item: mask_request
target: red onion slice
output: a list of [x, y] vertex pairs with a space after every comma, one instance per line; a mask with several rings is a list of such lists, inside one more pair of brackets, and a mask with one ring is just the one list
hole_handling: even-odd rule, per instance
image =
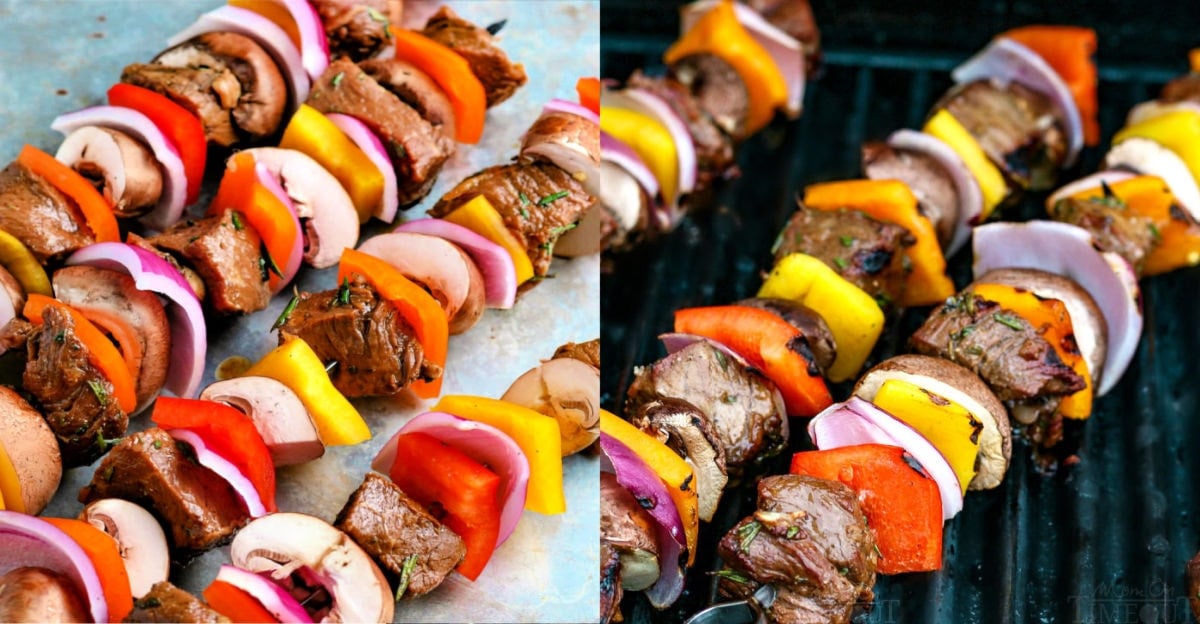
[[[786, 112], [790, 118], [798, 118], [802, 111], [806, 76], [804, 55], [801, 45], [797, 40], [768, 21], [757, 11], [740, 2], [733, 5], [737, 19], [759, 45], [769, 53], [788, 85], [788, 96]], [[700, 0], [686, 5], [681, 12], [681, 35], [686, 34], [700, 18], [718, 5], [722, 0]]]
[[843, 403], [837, 403], [825, 409], [810, 421], [808, 431], [818, 449], [823, 450], [870, 443], [886, 444], [901, 447], [918, 462], [930, 477], [937, 483], [942, 503], [943, 520], [949, 520], [961, 511], [963, 502], [962, 487], [957, 475], [942, 454], [924, 435], [875, 405], [855, 395]]
[[195, 22], [168, 39], [168, 45], [175, 46], [195, 37], [210, 32], [232, 32], [250, 37], [260, 44], [271, 55], [288, 82], [290, 99], [288, 111], [292, 111], [306, 100], [311, 86], [311, 82], [301, 53], [284, 30], [266, 18], [253, 11], [234, 6], [224, 5], [200, 16]]
[[394, 231], [424, 234], [441, 237], [461, 247], [475, 262], [484, 278], [486, 303], [490, 308], [511, 309], [515, 302], [517, 287], [516, 275], [512, 257], [501, 246], [465, 227], [441, 219], [431, 218], [424, 218], [406, 222], [397, 227]]
[[976, 279], [994, 268], [1027, 268], [1044, 270], [1073, 279], [1088, 291], [1104, 315], [1108, 330], [1106, 358], [1101, 379], [1095, 380], [1098, 396], [1103, 396], [1115, 386], [1134, 357], [1142, 331], [1143, 319], [1138, 298], [1129, 290], [1128, 279], [1115, 273], [1109, 262], [1094, 246], [1091, 234], [1082, 228], [1066, 223], [1039, 220], [1021, 223], [995, 223], [975, 228], [973, 245], [975, 257], [973, 271]]
[[304, 624], [310, 624], [314, 621], [301, 604], [285, 589], [268, 578], [227, 564], [222, 564], [215, 579], [229, 584], [245, 592], [259, 602], [277, 621]]
[[168, 307], [171, 330], [171, 362], [164, 387], [178, 397], [191, 398], [198, 392], [204, 371], [207, 343], [206, 324], [200, 304], [194, 292], [178, 270], [153, 253], [128, 244], [112, 242], [104, 242], [87, 246], [73, 253], [66, 261], [66, 265], [85, 265], [123, 272], [132, 277], [138, 289], [163, 295], [171, 303]]
[[682, 592], [684, 581], [684, 565], [680, 562], [686, 560], [686, 540], [682, 523], [678, 511], [663, 482], [645, 463], [641, 458], [624, 444], [604, 431], [600, 433], [601, 460], [601, 470], [615, 474], [619, 483], [629, 491], [644, 506], [656, 523], [660, 573], [658, 580], [644, 593], [655, 608], [662, 609], [672, 604]]
[[1126, 170], [1112, 169], [1097, 172], [1074, 181], [1053, 192], [1046, 201], [1046, 207], [1050, 208], [1061, 200], [1086, 191], [1100, 188], [1105, 184], [1110, 185], [1135, 177], [1136, 174]]
[[[288, 256], [279, 266], [281, 275], [272, 291], [272, 295], [282, 291], [286, 286], [297, 274], [303, 257], [303, 230], [299, 221], [296, 208], [290, 197], [277, 178], [266, 164], [256, 161], [255, 168], [257, 180], [286, 207], [293, 222], [296, 234]], [[272, 258], [278, 263], [278, 258]]]
[[109, 622], [109, 611], [102, 585], [93, 563], [79, 544], [61, 530], [40, 518], [12, 511], [0, 510], [0, 563], [0, 576], [20, 567], [41, 567], [68, 577], [74, 585], [75, 596], [84, 602], [94, 622]]
[[267, 511], [255, 486], [234, 464], [216, 452], [210, 449], [199, 435], [187, 429], [168, 429], [169, 434], [175, 439], [189, 444], [194, 450], [198, 463], [222, 477], [233, 489], [243, 501], [250, 516], [254, 518], [266, 515]]
[[601, 159], [615, 164], [626, 170], [638, 183], [650, 198], [655, 198], [659, 197], [661, 189], [659, 182], [647, 165], [634, 150], [621, 141], [602, 131], [600, 136], [601, 142]]
[[630, 88], [618, 91], [606, 89], [602, 91], [602, 104], [643, 114], [659, 122], [668, 130], [675, 144], [678, 161], [678, 174], [677, 197], [673, 198], [673, 203], [678, 203], [679, 199], [695, 189], [698, 172], [698, 161], [694, 142], [686, 124], [668, 103], [656, 95], [643, 89]]
[[[51, 124], [52, 129], [66, 135], [85, 126], [100, 126], [120, 131], [144, 143], [153, 152], [163, 171], [163, 187], [160, 199], [154, 210], [140, 220], [151, 228], [163, 230], [179, 220], [185, 208], [188, 182], [183, 163], [176, 147], [148, 117], [135, 110], [114, 106], [95, 106], [60, 115]], [[58, 155], [65, 156], [61, 147]]]
[[753, 368], [742, 356], [722, 343], [706, 337], [693, 334], [672, 332], [658, 335], [659, 340], [663, 343], [669, 355], [697, 342], [704, 342], [737, 363], [744, 368]]
[[1122, 167], [1147, 175], [1154, 175], [1163, 179], [1178, 203], [1196, 219], [1200, 221], [1200, 187], [1184, 161], [1171, 150], [1149, 139], [1137, 137], [1127, 139], [1111, 148], [1105, 157], [1104, 166], [1110, 168]]
[[391, 159], [381, 141], [363, 122], [351, 116], [337, 113], [330, 113], [325, 116], [360, 148], [380, 171], [384, 179], [383, 198], [379, 209], [375, 211], [375, 216], [387, 223], [393, 222], [399, 207], [398, 190], [398, 183]]
[[1055, 108], [1063, 124], [1067, 140], [1067, 152], [1063, 167], [1071, 167], [1082, 148], [1084, 143], [1082, 120], [1071, 91], [1057, 72], [1036, 53], [1026, 46], [1011, 39], [1001, 37], [993, 40], [988, 46], [953, 70], [952, 79], [958, 84], [988, 79], [994, 79], [1004, 84], [1016, 82], [1047, 97]]
[[501, 478], [497, 494], [501, 508], [500, 529], [497, 541], [497, 546], [505, 542], [515, 529], [523, 513], [531, 467], [524, 453], [513, 439], [498, 429], [484, 423], [468, 420], [443, 412], [426, 412], [415, 417], [403, 426], [384, 446], [372, 464], [372, 468], [381, 472], [388, 473], [394, 460], [396, 440], [400, 435], [408, 433], [424, 433], [432, 436], [442, 442], [463, 452], [475, 460], [486, 465]]
[[316, 81], [326, 70], [330, 61], [330, 56], [327, 39], [323, 24], [315, 8], [306, 0], [275, 0], [282, 3], [295, 22], [300, 38], [300, 49], [303, 67], [312, 81]]
[[543, 114], [550, 112], [558, 112], [570, 114], [582, 117], [598, 125], [600, 121], [599, 115], [590, 109], [575, 102], [555, 98], [550, 100], [543, 108]]
[[957, 217], [953, 235], [943, 255], [950, 257], [962, 247], [968, 239], [972, 228], [979, 220], [983, 210], [983, 198], [979, 183], [958, 154], [948, 145], [939, 139], [926, 133], [907, 129], [902, 129], [891, 134], [886, 142], [894, 148], [914, 151], [928, 156], [938, 162], [949, 175], [955, 187], [959, 203]]

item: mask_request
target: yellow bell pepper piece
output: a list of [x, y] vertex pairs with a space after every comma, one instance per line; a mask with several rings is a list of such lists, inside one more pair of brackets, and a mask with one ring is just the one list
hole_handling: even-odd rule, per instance
[[1137, 137], [1151, 140], [1174, 152], [1187, 166], [1194, 179], [1200, 184], [1200, 112], [1189, 110], [1173, 110], [1125, 127], [1117, 133], [1113, 140], [1114, 146], [1128, 139]]
[[986, 220], [1009, 193], [1007, 184], [999, 169], [993, 164], [974, 138], [948, 110], [940, 109], [927, 121], [923, 131], [943, 141], [957, 153], [977, 181], [980, 186], [983, 198], [983, 208], [980, 221]]
[[350, 196], [359, 216], [360, 223], [366, 223], [383, 203], [384, 183], [383, 174], [359, 147], [344, 134], [336, 125], [317, 110], [302, 103], [289, 121], [279, 145], [280, 148], [297, 150], [311, 157], [331, 173], [342, 185]]
[[1059, 406], [1059, 412], [1065, 417], [1076, 419], [1087, 419], [1091, 414], [1094, 390], [1090, 372], [1086, 360], [1078, 349], [1069, 312], [1062, 300], [1041, 298], [1026, 290], [1007, 285], [983, 283], [971, 285], [971, 291], [980, 298], [997, 303], [1004, 309], [1024, 319], [1054, 348], [1056, 353], [1063, 362], [1084, 379], [1085, 385], [1083, 389], [1063, 398]]
[[[1150, 219], [1153, 225], [1152, 233], [1158, 241], [1144, 260], [1142, 276], [1148, 277], [1200, 264], [1200, 226], [1181, 211], [1171, 209], [1179, 206], [1163, 179], [1153, 176], [1138, 176], [1110, 184], [1109, 187], [1113, 194], [1125, 204], [1132, 213]], [[1101, 186], [1076, 193], [1072, 199], [1104, 198], [1104, 191]], [[1053, 206], [1047, 203], [1048, 210]]]
[[724, 0], [698, 20], [690, 31], [667, 50], [664, 61], [669, 65], [696, 54], [709, 54], [719, 57], [735, 69], [745, 85], [749, 96], [749, 111], [745, 131], [746, 135], [753, 134], [770, 123], [776, 110], [786, 106], [788, 97], [787, 81], [767, 50], [761, 46], [739, 22], [732, 0]]
[[603, 434], [609, 435], [626, 445], [643, 460], [663, 482], [680, 515], [684, 529], [688, 553], [688, 565], [692, 564], [695, 558], [699, 524], [698, 505], [698, 494], [694, 486], [694, 472], [691, 466], [667, 446], [619, 417], [605, 410], [601, 410], [600, 427]]
[[260, 376], [272, 378], [284, 384], [296, 393], [307, 410], [317, 430], [322, 443], [328, 446], [357, 444], [369, 440], [372, 435], [367, 425], [353, 405], [334, 387], [323, 364], [316, 354], [304, 340], [297, 338], [291, 340], [271, 351], [245, 372], [245, 376]]
[[843, 278], [821, 260], [802, 253], [792, 253], [777, 262], [758, 293], [758, 297], [785, 299], [801, 303], [819, 314], [825, 321], [833, 335], [836, 346], [836, 359], [826, 374], [830, 381], [838, 382], [850, 379], [858, 373], [877, 341], [884, 325], [884, 314], [874, 299], [852, 283]]
[[666, 127], [650, 116], [632, 110], [602, 106], [600, 115], [602, 130], [631, 148], [645, 163], [659, 182], [664, 200], [670, 203], [676, 199], [678, 185], [679, 167], [677, 151], [674, 140]]
[[905, 253], [913, 268], [906, 280], [905, 290], [898, 304], [903, 307], [930, 305], [942, 302], [955, 293], [954, 284], [946, 274], [946, 263], [932, 223], [919, 212], [917, 200], [906, 184], [897, 180], [851, 180], [811, 185], [805, 189], [804, 204], [813, 209], [831, 211], [846, 209], [861, 211], [879, 221], [896, 224], [906, 229], [916, 241]]
[[872, 401], [877, 406], [921, 433], [932, 445], [938, 449], [958, 476], [963, 494], [976, 473], [975, 464], [979, 449], [979, 441], [984, 425], [962, 406], [950, 400], [927, 391], [912, 382], [898, 379], [891, 379], [883, 383]]
[[49, 296], [53, 296], [51, 284], [45, 270], [32, 253], [20, 240], [5, 231], [0, 230], [0, 263], [17, 281], [27, 294], [34, 293]]
[[525, 506], [528, 510], [547, 515], [565, 513], [566, 503], [563, 487], [563, 471], [561, 451], [561, 434], [556, 420], [528, 408], [505, 401], [475, 396], [449, 395], [444, 397], [434, 406], [433, 410], [449, 413], [459, 417], [493, 426], [512, 437], [525, 454], [530, 466], [530, 475]]
[[6, 509], [26, 514], [22, 489], [17, 472], [5, 448], [0, 443], [0, 494], [3, 500], [0, 504], [0, 509]]
[[503, 219], [484, 195], [478, 195], [443, 217], [445, 220], [467, 228], [504, 248], [512, 258], [516, 271], [517, 284], [519, 285], [532, 278], [534, 274], [532, 263], [525, 249], [514, 235], [505, 227]]

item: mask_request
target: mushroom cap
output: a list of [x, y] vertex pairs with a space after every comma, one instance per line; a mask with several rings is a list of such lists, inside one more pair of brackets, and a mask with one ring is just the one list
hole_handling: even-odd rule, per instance
[[80, 514], [80, 519], [103, 531], [116, 541], [129, 578], [132, 594], [136, 599], [148, 593], [156, 583], [168, 580], [170, 564], [170, 553], [165, 534], [158, 522], [146, 509], [134, 503], [122, 499], [108, 498], [94, 501], [88, 504]]
[[199, 399], [221, 402], [235, 407], [250, 417], [271, 454], [273, 462], [277, 467], [302, 463], [319, 458], [324, 454], [325, 448], [307, 410], [294, 391], [284, 384], [272, 378], [257, 376], [243, 376], [216, 382], [204, 388]]
[[0, 441], [17, 473], [26, 513], [33, 515], [40, 513], [53, 497], [60, 483], [63, 471], [61, 457], [56, 437], [42, 416], [13, 389], [0, 385]]
[[285, 512], [263, 516], [252, 521], [236, 535], [231, 545], [231, 559], [235, 566], [251, 572], [269, 574], [278, 581], [303, 568], [312, 573], [311, 577], [323, 586], [332, 600], [332, 607], [326, 619], [331, 622], [391, 622], [394, 614], [394, 601], [389, 584], [378, 567], [365, 551], [344, 533], [318, 518], [304, 514]]
[[358, 249], [385, 261], [410, 279], [424, 286], [441, 305], [450, 322], [452, 333], [460, 333], [478, 321], [486, 304], [483, 277], [473, 260], [456, 244], [437, 236], [402, 231], [378, 235], [363, 242]]
[[707, 522], [712, 520], [728, 480], [725, 461], [725, 454], [716, 430], [702, 411], [684, 400], [668, 398], [660, 398], [639, 406], [637, 414], [631, 419], [631, 423], [682, 455], [695, 472], [696, 478], [695, 487], [698, 495], [700, 519]]
[[598, 439], [600, 410], [599, 397], [600, 375], [598, 370], [586, 363], [570, 358], [559, 358], [546, 361], [525, 373], [515, 381], [503, 395], [502, 400], [526, 407], [553, 418], [558, 422], [562, 444], [561, 452], [564, 457], [575, 453], [589, 446]]
[[904, 380], [932, 393], [954, 402], [964, 408], [984, 425], [979, 441], [978, 471], [968, 487], [974, 490], [990, 489], [1000, 485], [1007, 470], [1011, 456], [1011, 430], [1007, 410], [986, 384], [970, 370], [944, 359], [921, 355], [900, 355], [884, 361], [867, 372], [855, 386], [853, 394], [871, 401], [884, 382], [890, 379]]
[[136, 217], [146, 213], [156, 206], [162, 194], [164, 181], [158, 162], [148, 146], [118, 130], [96, 126], [84, 126], [70, 133], [64, 140], [55, 157], [87, 177], [100, 178], [103, 183], [102, 193], [111, 205], [115, 215], [119, 217]]
[[41, 567], [18, 567], [0, 577], [0, 622], [89, 622], [92, 617], [76, 593], [72, 581], [58, 573]]

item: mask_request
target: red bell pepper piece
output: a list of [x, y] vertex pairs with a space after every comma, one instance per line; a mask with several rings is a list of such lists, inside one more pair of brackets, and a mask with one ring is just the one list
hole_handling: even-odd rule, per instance
[[221, 580], [214, 580], [202, 593], [204, 599], [212, 609], [227, 617], [236, 624], [269, 623], [279, 621], [258, 600], [248, 593], [236, 586]]
[[1075, 26], [1030, 25], [1005, 32], [1001, 36], [1011, 39], [1031, 49], [1056, 71], [1070, 90], [1079, 110], [1084, 129], [1085, 143], [1090, 146], [1098, 144], [1100, 137], [1097, 94], [1098, 70], [1091, 57], [1097, 51], [1097, 35], [1093, 29]]
[[390, 477], [403, 491], [428, 508], [436, 504], [446, 514], [441, 519], [446, 525], [463, 539], [466, 545], [466, 557], [456, 570], [470, 580], [475, 580], [489, 561], [495, 549], [499, 531], [500, 511], [496, 498], [496, 491], [500, 481], [498, 475], [460, 451], [425, 433], [410, 433], [397, 437], [396, 457], [390, 470]]
[[148, 117], [176, 148], [182, 161], [187, 181], [186, 202], [191, 204], [197, 201], [206, 166], [207, 141], [199, 118], [169, 98], [151, 90], [125, 83], [118, 83], [110, 88], [107, 94], [109, 104], [134, 110]]
[[675, 313], [674, 331], [700, 335], [720, 342], [739, 354], [778, 386], [783, 396], [788, 413], [793, 416], [805, 417], [812, 416], [832, 404], [832, 398], [815, 364], [798, 347], [803, 334], [783, 319], [768, 311], [741, 306], [732, 305], [682, 309]]
[[877, 570], [888, 575], [941, 569], [943, 524], [940, 494], [936, 482], [906, 463], [904, 449], [876, 443], [817, 451], [795, 453], [791, 463], [791, 473], [799, 474], [841, 482], [857, 492], [869, 524], [875, 533], [880, 557]]
[[238, 468], [253, 483], [268, 513], [276, 511], [276, 478], [274, 465], [266, 445], [250, 417], [233, 407], [212, 401], [166, 397], [159, 396], [150, 419], [164, 430], [186, 429], [196, 434], [214, 451]]

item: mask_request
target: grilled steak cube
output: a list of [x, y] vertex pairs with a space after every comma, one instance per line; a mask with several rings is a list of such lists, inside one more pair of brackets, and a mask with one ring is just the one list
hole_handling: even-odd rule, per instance
[[944, 252], [952, 239], [959, 213], [959, 197], [955, 186], [947, 171], [932, 156], [911, 150], [897, 149], [883, 142], [867, 142], [862, 147], [863, 170], [867, 178], [877, 180], [893, 179], [902, 181], [908, 186], [919, 201], [919, 210], [936, 228], [939, 242]]
[[165, 232], [148, 239], [151, 245], [181, 256], [199, 275], [204, 283], [209, 302], [217, 312], [245, 314], [264, 309], [269, 302], [270, 294], [260, 237], [252, 228], [245, 225], [245, 217], [233, 210], [226, 210], [223, 214], [180, 223]]
[[23, 165], [14, 161], [0, 172], [0, 228], [18, 238], [42, 264], [58, 259], [82, 247], [96, 242], [94, 236], [85, 224], [82, 214], [74, 204], [46, 180], [32, 172]]
[[44, 311], [42, 327], [29, 337], [26, 344], [27, 359], [22, 381], [24, 388], [32, 397], [58, 439], [64, 468], [89, 464], [106, 451], [110, 440], [122, 436], [127, 428], [128, 416], [122, 412], [115, 397], [112, 384], [88, 359], [89, 351], [76, 334], [75, 323], [71, 316], [52, 305]]
[[1071, 394], [1084, 388], [1084, 380], [1060, 359], [1053, 347], [1024, 319], [1003, 309], [998, 303], [982, 299], [967, 290], [948, 300], [932, 312], [926, 321], [911, 337], [909, 345], [917, 353], [944, 358], [970, 369], [988, 384], [999, 399], [1006, 401]]
[[441, 376], [442, 371], [438, 366], [425, 360], [422, 346], [413, 334], [413, 330], [394, 305], [380, 298], [374, 290], [360, 279], [341, 288], [315, 293], [301, 293], [296, 306], [280, 329], [280, 343], [296, 338], [304, 339], [323, 362], [334, 367], [330, 375], [333, 383], [347, 397], [393, 395], [418, 379], [431, 380]]
[[528, 80], [522, 64], [511, 63], [505, 52], [496, 44], [496, 40], [486, 29], [478, 27], [460, 17], [448, 6], [442, 6], [427, 23], [423, 31], [424, 35], [454, 50], [468, 61], [472, 72], [483, 84], [489, 108], [506, 100]]
[[152, 586], [150, 592], [134, 601], [133, 609], [126, 617], [124, 622], [149, 623], [223, 623], [231, 622], [228, 618], [212, 609], [200, 599], [166, 581], [162, 581]]
[[169, 98], [195, 115], [201, 120], [206, 138], [217, 145], [228, 147], [238, 142], [238, 136], [231, 114], [241, 96], [242, 88], [235, 74], [224, 66], [175, 67], [156, 63], [150, 64], [136, 64], [126, 65], [121, 76], [121, 82], [152, 90]]
[[162, 429], [152, 428], [125, 437], [113, 448], [96, 469], [91, 482], [80, 491], [78, 499], [84, 504], [103, 498], [120, 498], [139, 504], [153, 513], [164, 526], [177, 558], [183, 560], [195, 552], [207, 550], [225, 542], [250, 519], [245, 505], [227, 481], [196, 461], [194, 451], [186, 443], [178, 442]]
[[1190, 101], [1200, 103], [1200, 73], [1192, 72], [1174, 79], [1168, 82], [1163, 88], [1160, 99], [1165, 102], [1175, 102]]
[[874, 537], [855, 493], [841, 483], [799, 475], [765, 477], [758, 484], [758, 511], [740, 522], [720, 540], [718, 552], [731, 574], [722, 575], [718, 590], [725, 596], [745, 597], [753, 593], [760, 584], [774, 583], [780, 595], [770, 609], [771, 622], [849, 622], [855, 604], [859, 599], [871, 599], [877, 562]]
[[401, 206], [407, 206], [417, 202], [428, 193], [444, 163], [454, 153], [455, 145], [417, 112], [379, 84], [349, 59], [343, 58], [332, 62], [326, 71], [313, 85], [306, 103], [323, 113], [341, 113], [355, 117], [367, 125], [377, 134], [388, 151], [397, 177], [399, 202]]
[[598, 369], [600, 368], [600, 344], [599, 339], [594, 339], [590, 341], [582, 343], [569, 342], [559, 347], [553, 354], [552, 359], [565, 358], [569, 358], [577, 360], [590, 365]]
[[389, 479], [375, 472], [368, 472], [359, 488], [353, 493], [338, 515], [334, 526], [347, 534], [374, 559], [394, 586], [407, 577], [407, 586], [403, 596], [415, 597], [427, 593], [440, 585], [445, 578], [465, 557], [466, 548], [462, 539], [439, 521]]
[[388, 45], [390, 37], [386, 28], [394, 22], [399, 27], [400, 0], [309, 0], [319, 15], [328, 39], [330, 55], [335, 58], [345, 56], [357, 61], [372, 57]]
[[536, 162], [527, 164], [513, 164], [490, 167], [470, 176], [441, 198], [429, 212], [432, 216], [441, 218], [481, 193], [501, 215], [507, 229], [515, 235], [525, 248], [533, 264], [535, 275], [544, 277], [551, 263], [553, 244], [562, 233], [569, 230], [596, 201], [570, 174], [550, 163]]
[[[1064, 198], [1051, 206], [1049, 212], [1053, 219], [1082, 227], [1092, 234], [1095, 245], [1102, 251], [1116, 253], [1129, 262], [1139, 276], [1142, 272], [1145, 258], [1157, 246], [1159, 233], [1150, 219], [1133, 213], [1123, 201], [1115, 197], [1093, 198], [1084, 199]], [[1181, 210], [1173, 207], [1181, 219], [1190, 219], [1189, 215]]]
[[885, 308], [903, 295], [910, 268], [904, 251], [915, 242], [906, 229], [898, 225], [879, 221], [861, 212], [845, 210], [835, 211], [813, 210], [800, 205], [779, 236], [774, 254], [776, 263], [789, 254], [799, 252], [818, 258], [845, 278], [876, 299]]

